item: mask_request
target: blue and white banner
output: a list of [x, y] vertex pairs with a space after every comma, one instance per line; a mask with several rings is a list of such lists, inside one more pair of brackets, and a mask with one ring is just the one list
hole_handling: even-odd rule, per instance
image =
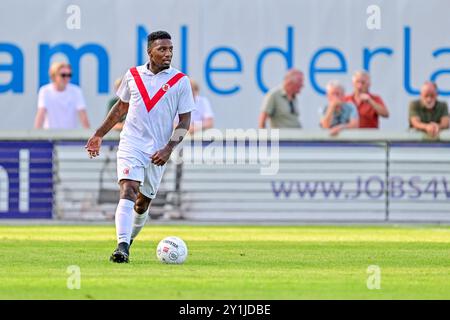
[[53, 144], [49, 142], [22, 142], [2, 141], [0, 144], [0, 218], [52, 218], [53, 202]]
[[146, 35], [162, 28], [173, 35], [174, 51], [173, 65], [199, 81], [202, 94], [210, 98], [216, 118], [215, 124], [220, 128], [256, 128], [262, 99], [267, 89], [279, 84], [288, 68], [295, 67], [305, 71], [305, 86], [299, 100], [301, 122], [304, 128], [319, 128], [319, 112], [326, 102], [323, 94], [326, 83], [332, 79], [340, 80], [351, 92], [351, 75], [357, 69], [368, 69], [372, 75], [372, 91], [382, 97], [390, 111], [390, 118], [381, 120], [381, 127], [394, 130], [406, 130], [408, 126], [408, 102], [417, 98], [421, 84], [430, 79], [437, 82], [442, 99], [448, 100], [450, 95], [450, 43], [448, 33], [450, 29], [450, 2], [446, 0], [280, 0], [243, 1], [239, 0], [168, 0], [164, 1], [144, 0], [121, 1], [117, 0], [38, 0], [1, 0], [0, 8], [0, 106], [3, 110], [0, 125], [1, 129], [30, 129], [33, 125], [39, 87], [48, 81], [48, 68], [52, 60], [67, 59], [73, 66], [73, 82], [80, 84], [86, 97], [88, 114], [93, 126], [98, 126], [107, 113], [107, 101], [114, 95], [113, 82], [129, 68], [146, 60]]

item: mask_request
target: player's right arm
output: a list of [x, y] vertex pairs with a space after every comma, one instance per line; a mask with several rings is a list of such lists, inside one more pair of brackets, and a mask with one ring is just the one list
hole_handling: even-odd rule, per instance
[[120, 98], [111, 109], [103, 123], [95, 132], [93, 136], [89, 139], [85, 147], [91, 159], [92, 158], [98, 156], [102, 141], [103, 137], [118, 123], [119, 123], [124, 115], [128, 113], [129, 103], [122, 101]]
[[128, 85], [128, 80], [131, 75], [129, 70], [123, 78], [119, 87], [116, 93], [119, 99], [113, 106], [110, 110], [106, 118], [101, 126], [97, 129], [92, 137], [88, 141], [85, 147], [91, 159], [92, 158], [98, 156], [102, 141], [103, 137], [118, 123], [120, 122], [122, 118], [128, 111], [131, 94], [130, 89]]

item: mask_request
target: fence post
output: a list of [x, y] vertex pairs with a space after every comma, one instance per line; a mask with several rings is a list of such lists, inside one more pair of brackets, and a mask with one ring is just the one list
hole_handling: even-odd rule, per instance
[[389, 184], [390, 176], [390, 150], [391, 146], [389, 141], [385, 142], [386, 159], [385, 180], [385, 222], [389, 221], [390, 199], [390, 194], [389, 190], [390, 186]]

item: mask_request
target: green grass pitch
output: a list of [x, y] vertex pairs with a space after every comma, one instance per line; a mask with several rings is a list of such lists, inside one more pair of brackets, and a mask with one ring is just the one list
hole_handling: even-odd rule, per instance
[[[110, 263], [108, 259], [115, 246], [115, 231], [113, 226], [0, 226], [1, 245], [0, 250], [0, 299], [286, 299], [450, 299], [450, 227], [342, 226], [162, 226], [146, 225], [131, 249], [131, 263], [118, 265]], [[182, 265], [164, 265], [157, 261], [155, 252], [158, 241], [171, 234], [185, 239], [189, 249], [188, 261]], [[71, 265], [79, 265], [81, 273], [81, 288], [73, 291], [67, 288], [68, 273], [66, 268]], [[367, 289], [368, 265], [379, 265], [381, 273], [381, 289], [372, 290]]]

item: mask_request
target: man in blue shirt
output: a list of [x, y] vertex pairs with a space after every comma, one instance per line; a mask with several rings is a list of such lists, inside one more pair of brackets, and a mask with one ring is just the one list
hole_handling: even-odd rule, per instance
[[326, 88], [327, 92], [328, 105], [324, 109], [320, 122], [322, 128], [330, 129], [330, 134], [334, 136], [344, 129], [351, 128], [359, 128], [359, 121], [358, 112], [354, 104], [344, 101], [345, 93], [344, 87], [338, 81], [332, 81], [328, 83]]

